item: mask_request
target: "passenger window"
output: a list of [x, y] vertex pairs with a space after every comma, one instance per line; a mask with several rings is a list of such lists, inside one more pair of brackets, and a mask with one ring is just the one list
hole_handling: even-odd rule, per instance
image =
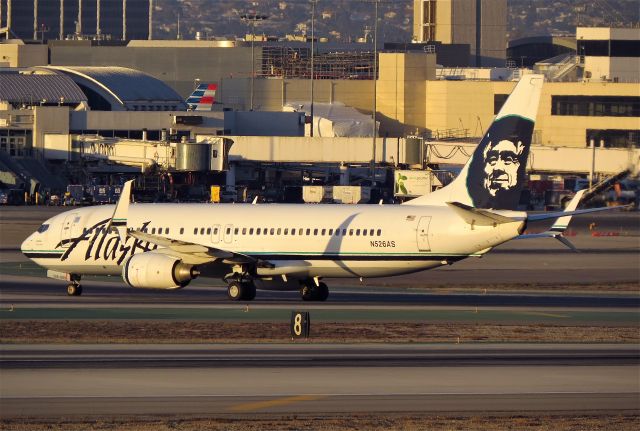
[[349, 229], [349, 236], [352, 236], [353, 234], [353, 229]]
[[328, 235], [331, 236], [333, 235], [333, 229], [329, 229]]
[[370, 229], [370, 236], [374, 236], [374, 229]]
[[153, 228], [152, 229], [151, 233], [154, 234], [156, 233], [156, 228], [155, 227]]
[[343, 229], [342, 231], [342, 235], [345, 236], [347, 235], [347, 229]]
[[242, 228], [242, 235], [246, 235], [247, 231], [247, 228]]
[[194, 235], [197, 235], [198, 231], [198, 230], [197, 226], [195, 229], [194, 227]]
[[250, 228], [249, 230], [249, 234], [252, 235], [254, 234], [254, 228]]
[[218, 228], [217, 227], [213, 229], [215, 230], [213, 231], [214, 235], [217, 235], [218, 233]]
[[180, 233], [181, 235], [184, 234], [184, 228], [181, 227], [180, 229]]
[[203, 235], [205, 234], [205, 228], [201, 228], [200, 230], [200, 234]]
[[165, 228], [165, 234], [169, 234], [169, 228]]
[[324, 236], [326, 233], [326, 229], [322, 229], [321, 234], [322, 235]]
[[306, 231], [306, 235], [309, 236], [311, 232], [311, 229], [307, 228]]
[[296, 235], [296, 230], [297, 229], [293, 228], [291, 230], [291, 235]]
[[238, 235], [239, 231], [239, 228], [235, 228], [234, 230], [234, 234], [237, 235]]
[[277, 231], [277, 235], [281, 235], [281, 228], [278, 228]]
[[367, 229], [363, 229], [362, 234], [363, 232], [363, 236], [367, 236]]
[[273, 229], [272, 227], [270, 230], [270, 235], [274, 235], [275, 231], [274, 227]]
[[288, 228], [285, 228], [284, 231], [284, 235], [288, 235]]
[[377, 232], [377, 236], [381, 236], [381, 229], [378, 229]]
[[303, 230], [301, 227], [298, 232], [298, 235], [303, 235]]
[[210, 235], [211, 233], [211, 228], [207, 228], [207, 235]]
[[256, 234], [259, 235], [261, 234], [261, 228], [257, 228], [257, 230]]
[[318, 229], [314, 229], [314, 234], [313, 232], [314, 236], [316, 236], [318, 235]]
[[360, 236], [360, 234], [361, 230], [359, 229], [357, 229], [356, 232], [356, 236]]
[[340, 229], [336, 229], [335, 234], [336, 236], [340, 236]]
[[231, 228], [226, 228], [226, 235], [229, 235], [231, 232]]

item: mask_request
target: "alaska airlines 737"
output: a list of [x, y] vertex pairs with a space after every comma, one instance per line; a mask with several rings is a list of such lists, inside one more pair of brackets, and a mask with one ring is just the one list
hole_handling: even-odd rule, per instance
[[[227, 294], [231, 300], [252, 300], [257, 289], [298, 290], [304, 300], [326, 300], [330, 293], [323, 277], [383, 277], [416, 272], [451, 264], [472, 256], [481, 256], [497, 246], [512, 239], [545, 236], [569, 242], [561, 236], [571, 216], [600, 209], [575, 210], [582, 193], [577, 194], [566, 211], [532, 215], [516, 210], [526, 177], [525, 172], [543, 80], [541, 75], [527, 75], [520, 80], [462, 171], [449, 186], [399, 205], [199, 204], [130, 204], [132, 181], [126, 182], [117, 205], [90, 207], [68, 211], [48, 220], [21, 245], [22, 253], [47, 270], [48, 276], [68, 282], [67, 294], [78, 295], [83, 291], [80, 282], [83, 275], [121, 275], [125, 283], [134, 288], [181, 289], [199, 275], [223, 278], [228, 284]], [[558, 219], [551, 230], [542, 234], [522, 235], [528, 223], [545, 219]]]

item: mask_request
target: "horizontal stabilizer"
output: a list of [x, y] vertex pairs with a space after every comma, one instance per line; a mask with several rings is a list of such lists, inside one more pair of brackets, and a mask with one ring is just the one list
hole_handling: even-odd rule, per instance
[[569, 225], [573, 215], [578, 214], [593, 212], [610, 209], [611, 208], [600, 208], [581, 210], [576, 209], [587, 190], [584, 189], [577, 192], [567, 206], [564, 211], [560, 212], [549, 213], [534, 215], [528, 215], [527, 221], [538, 221], [552, 218], [556, 218], [556, 220], [548, 231], [540, 233], [519, 235], [516, 239], [549, 238], [555, 238], [574, 252], [578, 252], [574, 245], [562, 235]]
[[513, 239], [524, 239], [547, 238], [552, 238], [556, 239], [569, 248], [575, 252], [580, 252], [569, 240], [562, 236], [562, 232], [546, 231], [546, 232], [531, 234], [522, 234]]
[[619, 206], [617, 207], [605, 207], [585, 209], [573, 211], [564, 212], [553, 212], [537, 214], [531, 214], [527, 216], [527, 221], [539, 221], [553, 219], [566, 216], [570, 216], [598, 212], [602, 211], [606, 211], [629, 207], [627, 206]]
[[490, 211], [476, 208], [457, 202], [447, 202], [448, 206], [455, 211], [457, 215], [461, 217], [464, 221], [471, 225], [486, 226], [494, 226], [498, 224], [508, 223], [516, 221], [516, 220], [494, 213]]

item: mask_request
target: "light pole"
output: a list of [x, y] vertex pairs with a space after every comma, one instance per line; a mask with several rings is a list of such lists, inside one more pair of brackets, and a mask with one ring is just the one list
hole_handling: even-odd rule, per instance
[[373, 132], [371, 170], [372, 186], [375, 179], [376, 151], [376, 138], [377, 132], [376, 121], [377, 99], [377, 69], [378, 65], [377, 58], [377, 37], [378, 15], [378, 0], [374, 0], [375, 9], [374, 20], [374, 36], [373, 38], [374, 52], [373, 83], [373, 105], [372, 114], [373, 124], [372, 128]]
[[310, 78], [311, 82], [310, 85], [311, 89], [310, 93], [310, 136], [313, 137], [314, 135], [314, 70], [315, 42], [315, 14], [316, 0], [311, 0], [312, 4], [311, 27], [311, 73]]
[[266, 15], [257, 14], [253, 12], [249, 14], [244, 14], [240, 16], [241, 20], [251, 23], [252, 32], [251, 43], [251, 69], [252, 67], [250, 86], [250, 110], [253, 111], [254, 107], [254, 90], [255, 68], [255, 55], [254, 51], [255, 29], [255, 25], [256, 21], [262, 21], [267, 19], [269, 17]]

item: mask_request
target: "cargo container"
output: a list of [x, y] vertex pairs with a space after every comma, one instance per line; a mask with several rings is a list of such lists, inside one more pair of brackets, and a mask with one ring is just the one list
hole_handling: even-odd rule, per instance
[[336, 203], [347, 204], [358, 204], [369, 203], [371, 196], [371, 188], [366, 186], [333, 186], [332, 200]]
[[304, 203], [320, 203], [324, 202], [331, 201], [332, 197], [332, 191], [330, 186], [303, 186], [302, 191], [302, 195]]

